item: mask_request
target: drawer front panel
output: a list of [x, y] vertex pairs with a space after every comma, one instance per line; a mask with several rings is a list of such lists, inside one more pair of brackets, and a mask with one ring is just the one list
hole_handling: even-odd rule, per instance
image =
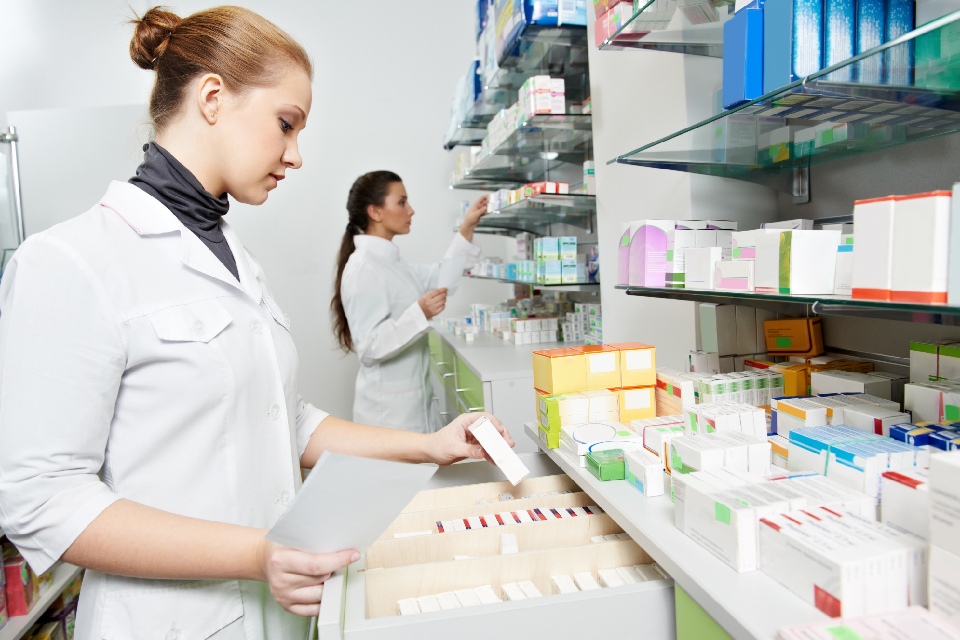
[[456, 368], [457, 392], [461, 399], [464, 411], [478, 410], [482, 411], [484, 406], [484, 399], [483, 384], [479, 377], [458, 356], [456, 359]]

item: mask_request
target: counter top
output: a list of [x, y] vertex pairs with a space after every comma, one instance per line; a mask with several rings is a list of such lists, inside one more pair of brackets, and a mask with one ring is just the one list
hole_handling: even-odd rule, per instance
[[483, 382], [533, 377], [532, 361], [533, 351], [573, 346], [577, 346], [581, 343], [547, 343], [524, 345], [519, 345], [501, 340], [493, 334], [484, 332], [476, 334], [475, 341], [469, 343], [462, 337], [435, 327], [432, 328], [478, 376]]
[[600, 481], [558, 449], [548, 449], [539, 439], [536, 425], [527, 423], [525, 429], [530, 438], [536, 439], [541, 450], [570, 477], [645, 550], [649, 553], [690, 596], [731, 635], [738, 640], [775, 640], [781, 627], [824, 621], [827, 617], [761, 571], [738, 573], [693, 540], [676, 529], [674, 522], [674, 507], [667, 495], [647, 499], [625, 481]]

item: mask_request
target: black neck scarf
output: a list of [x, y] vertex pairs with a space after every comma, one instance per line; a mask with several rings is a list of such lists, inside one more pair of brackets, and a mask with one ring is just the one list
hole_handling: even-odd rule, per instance
[[229, 204], [227, 194], [216, 197], [206, 191], [194, 175], [172, 155], [154, 141], [144, 146], [144, 162], [136, 169], [136, 175], [128, 181], [155, 198], [170, 210], [180, 222], [198, 237], [214, 254], [239, 282], [239, 277], [235, 258], [220, 226], [221, 218], [228, 212]]

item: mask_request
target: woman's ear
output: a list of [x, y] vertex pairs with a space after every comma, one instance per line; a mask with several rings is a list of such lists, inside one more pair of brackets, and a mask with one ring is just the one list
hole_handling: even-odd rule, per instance
[[197, 83], [197, 106], [200, 112], [202, 118], [212, 125], [216, 123], [222, 106], [224, 101], [224, 90], [222, 78], [217, 74], [208, 73], [202, 76]]
[[370, 220], [374, 222], [382, 222], [382, 214], [379, 207], [372, 204], [367, 206], [367, 214]]

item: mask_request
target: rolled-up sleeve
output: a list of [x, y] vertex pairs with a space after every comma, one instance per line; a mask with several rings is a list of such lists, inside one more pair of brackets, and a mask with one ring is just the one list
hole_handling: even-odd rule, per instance
[[298, 450], [298, 457], [302, 458], [311, 437], [320, 423], [330, 415], [311, 404], [306, 402], [300, 397], [298, 401], [296, 420], [296, 434]]
[[0, 282], [0, 526], [36, 572], [44, 572], [59, 559], [82, 532], [105, 509], [119, 498], [101, 479], [109, 431], [126, 362], [126, 349], [118, 320], [107, 295], [84, 262], [68, 245], [52, 237], [33, 237], [18, 250]]
[[357, 355], [364, 366], [369, 366], [394, 356], [428, 331], [430, 324], [416, 300], [395, 319], [391, 317], [389, 296], [383, 276], [364, 265], [354, 270], [345, 271], [341, 290], [346, 315]]

